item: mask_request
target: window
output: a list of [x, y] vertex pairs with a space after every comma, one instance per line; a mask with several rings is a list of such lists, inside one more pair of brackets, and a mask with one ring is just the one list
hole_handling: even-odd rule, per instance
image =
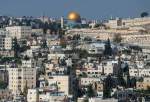
[[18, 79], [23, 79], [20, 77], [18, 77]]
[[22, 69], [18, 69], [18, 71], [22, 71]]
[[137, 71], [134, 71], [134, 73], [137, 73]]
[[22, 87], [20, 86], [22, 85], [18, 85], [18, 88]]

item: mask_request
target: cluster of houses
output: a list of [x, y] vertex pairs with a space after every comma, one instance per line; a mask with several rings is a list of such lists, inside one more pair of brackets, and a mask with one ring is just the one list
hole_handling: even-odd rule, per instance
[[[30, 26], [15, 26], [7, 26], [0, 29], [0, 101], [5, 102], [77, 102], [137, 102], [145, 102], [149, 99], [150, 87], [150, 54], [148, 48], [141, 48], [138, 46], [126, 44], [116, 43], [109, 41], [101, 41], [92, 37], [89, 39], [81, 34], [73, 35], [64, 34], [63, 30], [54, 33], [50, 33], [48, 29], [46, 34], [43, 29], [37, 29]], [[108, 54], [103, 52], [110, 52]]]

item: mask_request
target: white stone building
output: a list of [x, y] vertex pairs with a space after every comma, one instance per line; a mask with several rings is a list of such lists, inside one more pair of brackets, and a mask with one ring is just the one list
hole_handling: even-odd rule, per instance
[[28, 59], [30, 60], [22, 60], [22, 67], [34, 68], [36, 64], [34, 60], [32, 59]]
[[29, 62], [27, 61], [22, 61], [23, 66], [22, 64], [22, 66], [17, 66], [13, 65], [8, 68], [9, 79], [9, 83], [8, 87], [11, 91], [12, 89], [13, 94], [16, 95], [20, 93], [20, 92], [24, 92], [24, 88], [26, 87], [31, 88], [35, 88], [36, 86], [36, 68], [32, 66], [32, 62], [31, 64], [29, 60]]
[[65, 58], [65, 54], [59, 54], [55, 53], [57, 54], [48, 54], [48, 60], [55, 59], [60, 59], [58, 58], [62, 59]]
[[8, 31], [9, 32], [11, 37], [14, 38], [16, 37], [17, 39], [26, 38], [30, 36], [31, 36], [32, 30], [31, 32], [31, 27], [29, 26], [9, 26], [11, 27], [6, 27], [6, 31]]
[[39, 91], [36, 89], [28, 89], [27, 98], [27, 102], [38, 102], [39, 100]]
[[12, 48], [12, 38], [10, 37], [4, 36], [0, 36], [0, 49], [11, 50]]
[[86, 85], [92, 84], [96, 82], [102, 82], [102, 79], [100, 78], [91, 78], [87, 77], [89, 78], [81, 78], [80, 80], [80, 84], [83, 86], [88, 86]]
[[64, 92], [65, 95], [69, 95], [69, 76], [60, 75], [58, 76], [54, 76], [48, 77], [46, 78], [48, 82], [48, 85], [51, 86], [52, 84], [56, 84], [58, 87], [58, 91]]
[[150, 76], [150, 68], [130, 68], [129, 71], [130, 76], [137, 77], [139, 77]]
[[150, 17], [145, 17], [141, 18], [135, 18], [131, 19], [131, 18], [124, 19], [118, 18], [111, 20], [110, 20], [106, 23], [105, 24], [111, 28], [127, 27], [138, 26], [148, 24], [150, 24]]

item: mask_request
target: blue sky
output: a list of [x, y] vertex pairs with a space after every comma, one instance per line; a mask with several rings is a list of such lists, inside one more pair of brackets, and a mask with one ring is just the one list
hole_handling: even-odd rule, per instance
[[53, 17], [67, 16], [67, 13], [71, 11], [75, 11], [79, 12], [82, 17], [93, 19], [110, 18], [110, 16], [117, 17], [115, 16], [122, 17], [137, 17], [139, 16], [141, 12], [146, 11], [150, 13], [150, 0], [0, 0], [0, 13], [1, 15], [20, 16], [24, 16], [22, 15], [29, 16], [41, 16], [43, 13], [48, 16]]

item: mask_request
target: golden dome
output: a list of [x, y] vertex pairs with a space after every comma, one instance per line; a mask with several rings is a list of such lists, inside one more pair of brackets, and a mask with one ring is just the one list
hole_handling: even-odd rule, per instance
[[68, 15], [68, 19], [74, 21], [80, 21], [80, 15], [76, 12], [70, 12]]

